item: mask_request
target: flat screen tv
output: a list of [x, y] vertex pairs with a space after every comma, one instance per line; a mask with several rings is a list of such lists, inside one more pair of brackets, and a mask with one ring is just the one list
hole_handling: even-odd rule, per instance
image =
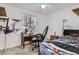
[[79, 30], [75, 30], [69, 29], [64, 29], [64, 31], [63, 35], [67, 36], [70, 35], [79, 35]]

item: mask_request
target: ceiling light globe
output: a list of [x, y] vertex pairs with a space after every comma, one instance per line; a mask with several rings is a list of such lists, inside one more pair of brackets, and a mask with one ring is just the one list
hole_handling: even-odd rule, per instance
[[46, 5], [44, 4], [40, 7], [43, 9], [47, 8], [46, 7]]

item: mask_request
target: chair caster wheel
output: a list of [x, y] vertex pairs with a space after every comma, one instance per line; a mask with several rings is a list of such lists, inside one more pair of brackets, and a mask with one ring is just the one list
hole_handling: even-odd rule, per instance
[[34, 50], [32, 47], [32, 52]]

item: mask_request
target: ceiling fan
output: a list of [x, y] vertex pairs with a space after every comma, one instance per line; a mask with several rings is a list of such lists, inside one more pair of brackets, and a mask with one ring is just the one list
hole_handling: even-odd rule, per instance
[[41, 9], [45, 9], [50, 6], [48, 3], [40, 3], [36, 4], [31, 4], [34, 6], [40, 7]]
[[47, 3], [42, 3], [41, 6], [42, 9], [44, 9], [49, 6]]

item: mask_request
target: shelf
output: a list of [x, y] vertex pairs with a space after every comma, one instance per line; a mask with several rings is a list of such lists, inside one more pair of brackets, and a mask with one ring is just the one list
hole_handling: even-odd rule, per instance
[[5, 20], [9, 19], [9, 17], [1, 16], [0, 15], [0, 20]]
[[19, 22], [21, 20], [17, 19], [11, 19], [14, 21]]

